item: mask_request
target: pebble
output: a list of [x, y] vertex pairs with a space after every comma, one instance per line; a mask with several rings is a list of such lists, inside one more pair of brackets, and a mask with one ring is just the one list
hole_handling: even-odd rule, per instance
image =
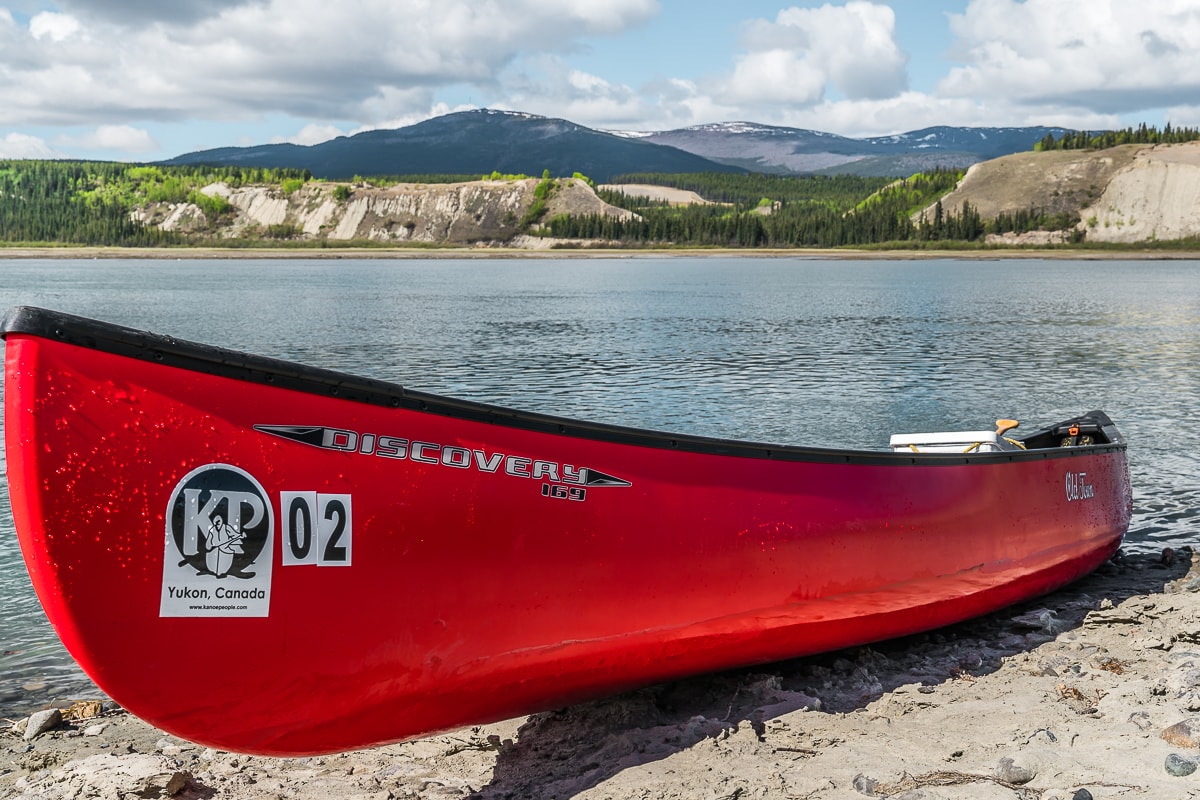
[[855, 776], [852, 781], [853, 788], [861, 794], [870, 797], [878, 797], [876, 790], [878, 783], [875, 779], [866, 776], [860, 773]]
[[1068, 790], [1050, 789], [1042, 794], [1040, 800], [1093, 800], [1093, 796], [1087, 789], [1081, 788], [1072, 793]]
[[1031, 764], [1018, 763], [1011, 757], [1005, 757], [1000, 759], [993, 773], [994, 777], [1007, 783], [1020, 786], [1028, 783], [1036, 777], [1037, 773], [1036, 767]]
[[43, 733], [59, 726], [62, 721], [61, 712], [57, 709], [49, 709], [34, 713], [30, 717], [23, 735], [24, 741], [31, 741]]
[[1166, 770], [1171, 776], [1182, 777], [1195, 773], [1197, 766], [1195, 760], [1175, 753], [1171, 753], [1166, 757], [1164, 766]]
[[1141, 731], [1145, 731], [1153, 725], [1149, 714], [1144, 711], [1137, 711], [1130, 714], [1127, 721], [1136, 727]]
[[1200, 749], [1200, 717], [1189, 717], [1164, 729], [1159, 736], [1174, 746], [1196, 749]]
[[1043, 608], [1039, 608], [1011, 619], [1012, 623], [1017, 626], [1054, 635], [1065, 630], [1065, 624], [1059, 620], [1055, 611]]

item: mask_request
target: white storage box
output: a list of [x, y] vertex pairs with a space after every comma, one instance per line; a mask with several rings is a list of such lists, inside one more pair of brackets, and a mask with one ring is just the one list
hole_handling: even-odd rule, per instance
[[970, 431], [966, 432], [941, 432], [891, 435], [890, 444], [893, 451], [933, 453], [993, 452], [1002, 450], [1013, 449], [993, 431]]

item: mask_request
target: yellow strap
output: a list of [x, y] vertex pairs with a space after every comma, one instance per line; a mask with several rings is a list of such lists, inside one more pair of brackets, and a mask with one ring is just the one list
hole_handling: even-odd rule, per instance
[[908, 447], [914, 452], [920, 452], [919, 448], [914, 444], [909, 443]]
[[980, 442], [976, 442], [971, 445], [962, 452], [969, 453], [975, 450], [980, 447], [984, 443]]
[[1026, 445], [1022, 442], [1008, 437], [1002, 437], [1008, 442], [1014, 445], [1023, 450], [1027, 449]]

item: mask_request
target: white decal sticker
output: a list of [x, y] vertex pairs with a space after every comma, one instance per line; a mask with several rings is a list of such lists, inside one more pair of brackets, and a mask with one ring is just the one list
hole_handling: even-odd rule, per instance
[[269, 615], [274, 527], [273, 509], [262, 486], [246, 471], [226, 464], [210, 464], [189, 472], [174, 489], [167, 508], [162, 590], [160, 600], [160, 617], [264, 617]]
[[282, 564], [288, 566], [310, 564], [314, 565], [318, 563], [318, 549], [316, 532], [317, 492], [280, 492], [283, 533]]
[[318, 495], [319, 515], [319, 533], [320, 557], [319, 564], [323, 566], [351, 566], [352, 538], [351, 495]]
[[352, 507], [351, 494], [319, 494], [315, 492], [281, 492], [281, 510], [284, 520], [283, 549], [282, 562], [284, 566], [308, 565], [329, 566], [352, 566]]

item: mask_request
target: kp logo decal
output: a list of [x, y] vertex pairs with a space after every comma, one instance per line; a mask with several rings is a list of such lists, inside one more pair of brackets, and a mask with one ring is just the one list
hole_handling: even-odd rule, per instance
[[171, 617], [191, 616], [200, 617], [225, 616], [246, 617], [266, 616], [269, 612], [274, 526], [273, 509], [264, 489], [248, 472], [229, 465], [211, 464], [193, 470], [178, 483], [168, 503], [160, 616]]

